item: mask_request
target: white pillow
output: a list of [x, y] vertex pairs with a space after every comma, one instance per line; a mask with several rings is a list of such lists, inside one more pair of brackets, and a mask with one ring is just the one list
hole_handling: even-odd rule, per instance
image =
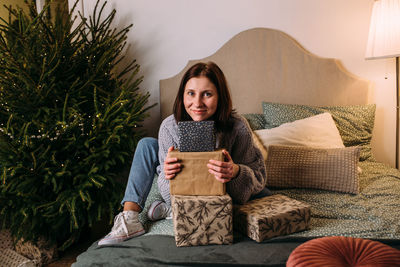
[[269, 144], [270, 145], [304, 146], [318, 148], [343, 148], [345, 147], [339, 132], [330, 113], [323, 113], [321, 114], [292, 122], [283, 124], [275, 128], [269, 129], [255, 130], [254, 132], [259, 138], [265, 148], [268, 149]]

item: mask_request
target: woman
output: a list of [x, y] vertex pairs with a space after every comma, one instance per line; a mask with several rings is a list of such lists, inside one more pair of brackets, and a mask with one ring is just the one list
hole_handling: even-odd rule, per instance
[[157, 220], [169, 217], [171, 210], [171, 205], [169, 189], [169, 181], [182, 169], [178, 158], [168, 157], [168, 152], [178, 147], [178, 129], [177, 122], [191, 120], [196, 121], [211, 120], [215, 121], [217, 137], [216, 148], [223, 148], [223, 153], [225, 157], [225, 161], [210, 160], [207, 166], [209, 171], [219, 181], [226, 184], [227, 191], [235, 203], [243, 204], [252, 198], [268, 194], [265, 188], [265, 168], [261, 152], [255, 146], [253, 142], [251, 132], [246, 123], [232, 109], [232, 103], [225, 76], [219, 67], [213, 62], [207, 63], [198, 63], [189, 68], [182, 78], [177, 96], [174, 104], [173, 113], [163, 121], [160, 127], [158, 142], [152, 138], [145, 138], [140, 141], [137, 147], [132, 165], [124, 198], [121, 202], [125, 210], [116, 216], [112, 230], [106, 237], [99, 241], [99, 245], [117, 243], [145, 233], [142, 225], [138, 219], [138, 213], [142, 210], [151, 187], [155, 172], [158, 172], [158, 184], [159, 190], [165, 202], [156, 201], [150, 207], [148, 213], [149, 220]]

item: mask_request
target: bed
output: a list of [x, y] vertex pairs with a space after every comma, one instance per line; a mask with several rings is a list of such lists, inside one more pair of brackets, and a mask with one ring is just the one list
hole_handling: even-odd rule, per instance
[[[229, 84], [235, 110], [246, 118], [255, 132], [264, 128], [274, 129], [283, 124], [325, 112], [332, 113], [346, 147], [361, 147], [356, 178], [358, 193], [346, 193], [320, 189], [294, 188], [271, 188], [274, 194], [282, 194], [307, 203], [311, 206], [311, 224], [308, 230], [274, 238], [258, 243], [238, 232], [234, 231], [234, 241], [232, 245], [218, 245], [187, 247], [176, 247], [173, 232], [173, 220], [166, 220], [150, 223], [142, 211], [141, 218], [148, 233], [117, 245], [98, 247], [96, 242], [77, 258], [73, 266], [200, 266], [204, 265], [227, 266], [284, 266], [291, 252], [298, 246], [308, 240], [325, 236], [343, 236], [365, 238], [378, 241], [396, 248], [400, 247], [400, 174], [398, 170], [376, 161], [373, 157], [370, 144], [375, 115], [375, 105], [370, 101], [373, 92], [370, 82], [355, 76], [347, 71], [338, 60], [318, 57], [305, 50], [293, 38], [278, 30], [263, 28], [254, 28], [242, 32], [233, 37], [214, 54], [202, 59], [189, 61], [186, 67], [175, 76], [160, 81], [160, 99], [162, 120], [171, 113], [173, 103], [181, 77], [188, 67], [198, 61], [215, 61], [224, 72]], [[145, 207], [160, 197], [155, 182]]]

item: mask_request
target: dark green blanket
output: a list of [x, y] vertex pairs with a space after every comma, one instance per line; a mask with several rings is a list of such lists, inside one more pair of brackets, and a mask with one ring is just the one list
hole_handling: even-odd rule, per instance
[[233, 245], [216, 245], [192, 247], [176, 247], [174, 238], [170, 236], [154, 235], [143, 236], [126, 241], [117, 246], [107, 247], [99, 247], [94, 243], [87, 251], [79, 256], [78, 255], [77, 262], [71, 265], [75, 267], [80, 266], [210, 266], [211, 262], [213, 266], [233, 266], [237, 265], [241, 266], [245, 265], [252, 266], [284, 266], [291, 251], [298, 246], [301, 242], [285, 242], [277, 243], [266, 243], [260, 244], [247, 238], [240, 236], [235, 238]]

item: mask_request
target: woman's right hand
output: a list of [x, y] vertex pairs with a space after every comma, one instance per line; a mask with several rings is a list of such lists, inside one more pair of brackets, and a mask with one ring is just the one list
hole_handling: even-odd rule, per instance
[[181, 165], [178, 161], [178, 158], [173, 158], [169, 157], [169, 152], [170, 152], [174, 150], [174, 147], [172, 146], [168, 149], [168, 153], [166, 158], [164, 162], [164, 169], [165, 179], [169, 180], [175, 177], [176, 174], [181, 171]]

